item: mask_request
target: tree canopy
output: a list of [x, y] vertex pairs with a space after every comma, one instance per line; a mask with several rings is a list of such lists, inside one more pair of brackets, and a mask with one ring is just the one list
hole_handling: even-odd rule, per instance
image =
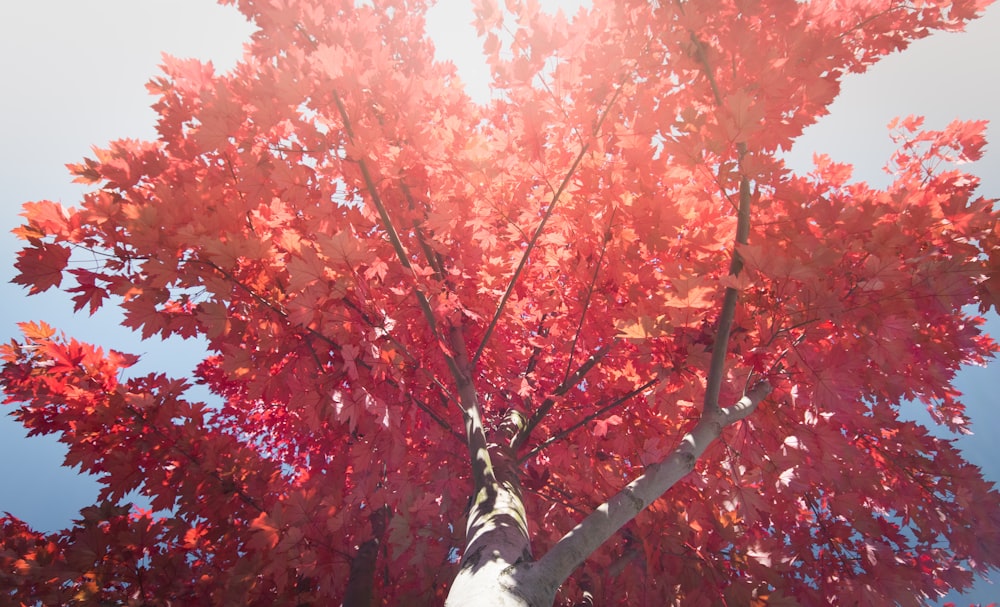
[[[69, 169], [93, 189], [75, 209], [47, 201], [26, 203], [17, 281], [33, 293], [61, 287], [82, 311], [115, 304], [141, 336], [203, 338], [209, 351], [191, 379], [129, 375], [135, 356], [79, 342], [40, 321], [23, 323], [24, 339], [2, 346], [2, 385], [16, 417], [34, 434], [56, 434], [67, 447], [67, 464], [100, 477], [102, 494], [70, 529], [44, 535], [9, 515], [0, 520], [0, 580], [13, 603], [149, 605], [547, 605], [918, 605], [1000, 565], [1000, 496], [951, 444], [899, 415], [902, 403], [923, 402], [937, 422], [962, 433], [969, 423], [952, 378], [960, 365], [984, 363], [998, 348], [978, 327], [1000, 298], [1000, 232], [997, 206], [959, 166], [982, 155], [985, 122], [969, 120], [931, 131], [912, 115], [889, 125], [899, 151], [888, 161], [893, 182], [883, 190], [851, 179], [851, 168], [820, 155], [806, 176], [789, 171], [780, 155], [836, 98], [840, 80], [934, 30], [959, 30], [986, 2], [598, 1], [571, 16], [546, 13], [532, 0], [476, 1], [476, 23], [492, 76], [493, 100], [473, 102], [451, 64], [436, 61], [420, 1], [240, 0], [234, 3], [258, 27], [237, 67], [218, 74], [210, 64], [168, 57], [148, 87], [156, 97], [157, 141], [114, 140]], [[209, 387], [218, 403], [193, 402], [185, 394], [192, 381]], [[150, 511], [129, 507], [132, 491], [150, 499]]]

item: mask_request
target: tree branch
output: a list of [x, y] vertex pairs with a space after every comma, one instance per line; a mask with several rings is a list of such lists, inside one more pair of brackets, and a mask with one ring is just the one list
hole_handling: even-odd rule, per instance
[[614, 217], [614, 212], [613, 210], [609, 221], [609, 225], [602, 243], [600, 255], [595, 265], [593, 274], [586, 293], [578, 324], [570, 346], [570, 350], [563, 382], [564, 384], [570, 377], [574, 355], [578, 340], [583, 328], [587, 311], [588, 311], [602, 263], [607, 251], [607, 247], [611, 237], [611, 221]]
[[481, 417], [481, 409], [478, 393], [474, 386], [463, 334], [459, 327], [453, 326], [450, 331], [450, 344], [455, 354], [457, 373], [456, 380], [458, 394], [465, 422], [466, 438], [473, 470], [473, 478], [476, 490], [496, 487], [497, 481], [488, 448], [488, 443]]
[[369, 517], [372, 528], [372, 537], [359, 546], [356, 554], [350, 561], [349, 575], [344, 593], [344, 599], [341, 607], [371, 607], [375, 602], [374, 592], [376, 585], [376, 566], [381, 543], [386, 533], [392, 514], [388, 506], [384, 506], [371, 513]]
[[[528, 243], [489, 324], [477, 349], [471, 360], [471, 364], [475, 366], [482, 354], [496, 326], [508, 300], [514, 289], [525, 266], [560, 198], [575, 173], [577, 168], [589, 149], [589, 143], [584, 143], [554, 194], [540, 222]], [[618, 87], [606, 106], [601, 113], [592, 131], [592, 135], [596, 135], [621, 93], [621, 87]]]
[[694, 469], [696, 461], [727, 426], [748, 416], [773, 389], [764, 381], [754, 387], [733, 406], [704, 414], [692, 430], [682, 438], [680, 444], [665, 459], [646, 468], [645, 472], [600, 506], [558, 541], [534, 566], [539, 576], [554, 587], [558, 586], [587, 558], [624, 525]]
[[[363, 157], [356, 160], [370, 198], [378, 213], [383, 227], [386, 231], [392, 246], [402, 266], [416, 278], [416, 274], [413, 269], [404, 246], [382, 200], [375, 181]], [[415, 283], [414, 289], [419, 305], [432, 333], [443, 346], [444, 341], [439, 333], [437, 321], [426, 297], [421, 289]], [[349, 139], [354, 143], [354, 132], [347, 110], [338, 94], [334, 92], [333, 96]], [[445, 354], [446, 361], [453, 374], [457, 373], [454, 361], [451, 356]]]
[[[437, 320], [424, 293], [415, 282], [414, 290], [421, 309], [431, 331], [445, 352], [444, 357], [455, 382], [460, 407], [463, 413], [465, 429], [465, 441], [468, 448], [474, 485], [473, 496], [467, 523], [466, 553], [463, 557], [463, 567], [473, 552], [472, 547], [494, 532], [509, 536], [517, 552], [528, 549], [526, 521], [516, 513], [523, 510], [520, 496], [509, 487], [498, 482], [491, 458], [482, 419], [479, 398], [473, 379], [474, 361], [469, 357], [461, 324], [452, 324], [448, 329], [447, 339], [441, 334]], [[417, 278], [398, 233], [379, 194], [378, 189], [364, 158], [357, 159], [368, 194], [402, 266]], [[349, 139], [354, 143], [354, 133], [347, 110], [339, 96], [334, 93], [334, 99]], [[435, 263], [433, 253], [421, 236], [420, 241], [430, 266], [440, 274], [442, 268]], [[551, 203], [549, 213], [568, 182], [568, 177]], [[582, 152], [573, 167], [572, 172], [582, 157]], [[409, 195], [404, 183], [404, 195]]]
[[[340, 352], [341, 346], [337, 343], [316, 330], [304, 325], [294, 323], [289, 320], [287, 312], [274, 304], [248, 286], [243, 283], [230, 273], [213, 262], [199, 259], [189, 259], [184, 263], [197, 263], [213, 269], [235, 285], [246, 292], [250, 297], [285, 321], [290, 327], [303, 331], [306, 337], [310, 336], [320, 340], [332, 347], [335, 351]], [[411, 402], [426, 413], [433, 420], [446, 431], [460, 442], [465, 442], [459, 434], [438, 414], [431, 409], [429, 405], [416, 398], [407, 390], [406, 392]], [[373, 328], [383, 328], [373, 321], [368, 315], [349, 299], [344, 298], [345, 305], [356, 312], [365, 323]], [[399, 342], [387, 334], [386, 339], [393, 345], [398, 348], [403, 355], [416, 363], [417, 359]], [[454, 400], [454, 398], [442, 383], [425, 369], [421, 369], [440, 390], [445, 397]], [[373, 367], [366, 361], [359, 358], [356, 363], [371, 372]], [[386, 377], [383, 381], [403, 391], [397, 382], [390, 377]], [[316, 359], [317, 367], [322, 369], [322, 364]]]
[[559, 187], [554, 194], [540, 222], [528, 243], [500, 301], [477, 349], [471, 360], [473, 366], [477, 363], [499, 321], [505, 306], [514, 289], [521, 274], [547, 223], [551, 216], [562, 193], [568, 185], [571, 178], [589, 148], [589, 144], [584, 144], [577, 155]]
[[[417, 220], [413, 219], [413, 229], [420, 247], [423, 252], [428, 265], [435, 272], [435, 277], [439, 280], [445, 280], [444, 266], [441, 257], [431, 248], [422, 228]], [[409, 205], [411, 210], [416, 210], [416, 201], [409, 187], [401, 177], [398, 181], [401, 190]]]
[[200, 264], [208, 267], [222, 275], [223, 277], [248, 294], [251, 298], [270, 310], [287, 323], [292, 328], [297, 329], [326, 343], [336, 351], [340, 352], [340, 345], [325, 335], [305, 325], [293, 323], [289, 318], [287, 312], [261, 295], [238, 279], [231, 273], [213, 262], [195, 258], [183, 260], [185, 264]]
[[602, 407], [568, 427], [554, 434], [538, 445], [526, 454], [518, 459], [519, 464], [523, 463], [545, 448], [593, 420], [634, 397], [648, 389], [657, 383], [660, 379], [652, 379], [622, 396], [615, 399], [608, 404]]
[[[728, 353], [729, 340], [735, 313], [739, 292], [734, 287], [726, 287], [724, 297], [712, 350], [712, 354], [706, 382], [706, 389], [702, 410], [707, 413], [718, 409], [722, 381], [725, 373], [725, 360]], [[735, 244], [747, 244], [750, 230], [750, 211], [751, 197], [749, 180], [745, 175], [741, 175], [740, 184], [740, 197]], [[734, 246], [729, 271], [730, 276], [737, 276], [743, 268], [743, 260]], [[741, 169], [746, 149], [743, 144], [739, 144]]]
[[[543, 351], [543, 349], [539, 346], [535, 346], [525, 368], [523, 375], [526, 377], [533, 372], [538, 363], [538, 358]], [[549, 312], [543, 313], [536, 330], [536, 334], [544, 337], [548, 337], [548, 329], [544, 326], [544, 322], [549, 314]]]
[[581, 382], [589, 371], [605, 357], [616, 341], [602, 347], [578, 368], [576, 372], [566, 378], [540, 406], [532, 415], [522, 430], [518, 432], [511, 442], [512, 451], [516, 453], [519, 448], [524, 445], [531, 433], [555, 404], [557, 398], [564, 395]]

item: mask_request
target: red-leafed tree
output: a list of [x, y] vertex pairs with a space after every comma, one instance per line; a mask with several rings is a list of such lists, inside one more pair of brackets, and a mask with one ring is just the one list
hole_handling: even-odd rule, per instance
[[[169, 59], [149, 88], [157, 97], [158, 141], [116, 141], [71, 171], [95, 189], [73, 210], [45, 201], [26, 205], [17, 280], [34, 292], [60, 286], [90, 312], [112, 301], [141, 336], [201, 336], [209, 349], [193, 377], [221, 398], [214, 406], [185, 399], [186, 382], [157, 375], [128, 377], [133, 357], [76, 342], [42, 323], [24, 323], [24, 340], [3, 346], [2, 384], [19, 420], [34, 434], [56, 433], [68, 449], [67, 462], [102, 479], [101, 497], [72, 528], [46, 536], [7, 516], [0, 532], [3, 596], [14, 604], [213, 605], [918, 605], [1000, 564], [1000, 497], [950, 444], [898, 416], [901, 402], [922, 401], [940, 423], [961, 432], [968, 421], [951, 381], [960, 364], [981, 363], [997, 350], [967, 306], [996, 307], [1000, 244], [994, 201], [975, 196], [976, 179], [953, 168], [980, 155], [984, 123], [959, 121], [940, 131], [925, 131], [916, 117], [892, 125], [899, 151], [889, 162], [894, 181], [884, 191], [851, 181], [850, 168], [819, 156], [810, 175], [792, 174], [779, 156], [834, 100], [840, 79], [935, 29], [960, 29], [983, 1], [600, 1], [570, 18], [544, 13], [534, 1], [477, 2], [477, 25], [492, 72], [494, 101], [470, 101], [452, 66], [435, 61], [419, 0], [237, 0], [240, 10], [258, 26], [241, 63], [223, 75], [201, 62]], [[149, 498], [152, 511], [132, 510], [123, 501], [135, 490]]]

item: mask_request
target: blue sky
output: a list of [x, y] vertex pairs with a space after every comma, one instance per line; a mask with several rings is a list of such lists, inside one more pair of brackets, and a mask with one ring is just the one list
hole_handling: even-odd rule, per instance
[[[235, 64], [250, 28], [234, 10], [205, 0], [35, 0], [6, 3], [0, 13], [0, 82], [5, 83], [0, 102], [0, 240], [0, 339], [6, 341], [17, 333], [16, 321], [45, 320], [79, 339], [144, 355], [139, 372], [160, 371], [176, 376], [188, 375], [201, 353], [196, 342], [143, 342], [120, 326], [114, 310], [101, 311], [94, 317], [72, 314], [69, 299], [54, 292], [28, 298], [23, 290], [9, 282], [18, 241], [8, 232], [19, 223], [19, 207], [24, 201], [49, 199], [73, 205], [84, 190], [73, 183], [63, 165], [89, 155], [91, 147], [121, 137], [154, 138], [154, 116], [143, 84], [156, 74], [161, 52], [213, 60], [221, 70]], [[913, 114], [927, 115], [927, 127], [937, 128], [956, 118], [993, 120], [986, 157], [970, 169], [983, 178], [981, 193], [1000, 198], [1000, 4], [963, 34], [938, 34], [884, 60], [866, 74], [849, 77], [830, 114], [806, 132], [788, 159], [795, 168], [808, 168], [813, 151], [829, 153], [835, 160], [856, 164], [855, 177], [880, 185], [888, 180], [880, 170], [893, 149], [884, 126], [895, 116]], [[8, 511], [47, 532], [62, 528], [96, 497], [97, 483], [60, 466], [64, 450], [50, 438], [25, 439], [23, 429], [6, 416], [0, 416], [0, 511]], [[988, 478], [1000, 481], [1000, 443], [993, 434], [1000, 428], [1000, 412], [994, 403], [1000, 390], [1000, 364], [963, 370], [957, 385], [965, 392], [975, 434], [958, 440], [968, 459], [982, 467]], [[480, 96], [489, 93], [476, 50], [468, 0], [443, 0], [430, 17], [441, 55], [454, 59], [463, 76]], [[983, 583], [959, 602], [1000, 600], [1000, 588]], [[1000, 318], [990, 317], [988, 332], [1000, 337]], [[928, 419], [918, 405], [905, 409], [916, 419]]]

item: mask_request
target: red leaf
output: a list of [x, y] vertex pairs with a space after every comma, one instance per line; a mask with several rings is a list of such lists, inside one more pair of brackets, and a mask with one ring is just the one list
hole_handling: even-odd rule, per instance
[[262, 512], [259, 516], [252, 521], [250, 527], [253, 533], [250, 537], [249, 547], [265, 551], [272, 549], [279, 543], [279, 530], [271, 518], [266, 512]]
[[29, 287], [29, 294], [41, 293], [61, 283], [62, 273], [68, 262], [71, 252], [69, 248], [61, 245], [45, 243], [40, 243], [34, 246], [25, 248], [18, 252], [18, 261], [14, 264], [20, 273], [11, 281]]
[[108, 293], [106, 289], [96, 285], [97, 275], [86, 270], [79, 269], [77, 270], [71, 270], [78, 282], [78, 286], [67, 290], [67, 292], [79, 294], [72, 298], [75, 303], [74, 307], [74, 311], [79, 311], [85, 306], [89, 306], [89, 312], [92, 316], [107, 297]]
[[50, 201], [41, 201], [37, 202], [28, 202], [23, 205], [24, 211], [20, 214], [27, 219], [31, 227], [45, 234], [60, 234], [67, 226], [67, 218], [66, 211], [60, 204]]
[[621, 424], [623, 420], [619, 415], [612, 415], [607, 418], [598, 420], [595, 423], [595, 427], [593, 431], [594, 436], [601, 438], [606, 437], [610, 426], [616, 426]]

